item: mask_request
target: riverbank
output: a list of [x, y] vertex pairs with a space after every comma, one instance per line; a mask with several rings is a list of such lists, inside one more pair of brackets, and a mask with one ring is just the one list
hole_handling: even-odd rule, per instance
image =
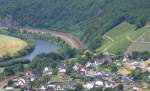
[[58, 37], [65, 41], [73, 48], [79, 49], [83, 50], [85, 47], [81, 41], [72, 34], [67, 32], [61, 32], [51, 31], [44, 29], [22, 29], [19, 31], [23, 31], [35, 33], [48, 33], [53, 36], [56, 37]]

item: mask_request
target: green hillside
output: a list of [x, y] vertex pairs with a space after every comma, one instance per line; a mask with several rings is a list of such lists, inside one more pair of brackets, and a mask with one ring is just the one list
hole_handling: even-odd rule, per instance
[[136, 31], [140, 31], [138, 32], [134, 32], [134, 34], [130, 35], [131, 40], [132, 39], [136, 38], [136, 36], [140, 36], [135, 40], [134, 44], [133, 42], [132, 44], [129, 48], [126, 53], [130, 54], [134, 51], [140, 52], [145, 51], [149, 51], [150, 53], [150, 27], [145, 26]]
[[[149, 32], [148, 31], [150, 28], [149, 28], [145, 26], [137, 30], [136, 31], [136, 27], [135, 26], [130, 24], [126, 22], [124, 22], [120, 24], [108, 32], [103, 36], [102, 45], [102, 46], [95, 51], [99, 52], [106, 51], [116, 54], [117, 53], [125, 53], [130, 46], [130, 45], [134, 43], [137, 39], [138, 38], [143, 34], [145, 33], [146, 34], [145, 32]], [[146, 37], [147, 39], [147, 36]]]
[[90, 47], [92, 48], [96, 48], [101, 45], [99, 44], [101, 43], [97, 42], [101, 37], [101, 36], [112, 28], [119, 24], [121, 22], [125, 20], [139, 27], [143, 26], [145, 22], [150, 20], [150, 0], [0, 0], [0, 18], [3, 18], [7, 16], [7, 15], [11, 15], [15, 21], [16, 21], [22, 26], [38, 28], [47, 28], [52, 30], [67, 31], [71, 32], [78, 36], [82, 41]]

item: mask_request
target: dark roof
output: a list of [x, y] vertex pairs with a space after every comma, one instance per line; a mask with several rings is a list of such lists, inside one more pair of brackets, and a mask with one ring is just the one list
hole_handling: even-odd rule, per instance
[[65, 64], [61, 64], [57, 67], [63, 69], [67, 66]]
[[32, 71], [32, 75], [36, 77], [38, 77], [42, 76], [42, 71]]

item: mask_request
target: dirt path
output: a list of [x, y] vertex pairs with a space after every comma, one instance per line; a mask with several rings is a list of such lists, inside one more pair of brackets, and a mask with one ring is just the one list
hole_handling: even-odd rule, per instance
[[21, 29], [21, 31], [34, 32], [38, 33], [36, 32], [40, 33], [38, 32], [44, 33], [48, 33], [56, 37], [59, 37], [65, 41], [74, 48], [81, 49], [83, 50], [85, 47], [80, 40], [73, 35], [73, 34], [66, 32], [59, 32], [51, 31], [44, 29]]
[[112, 46], [114, 41], [110, 36], [104, 35], [103, 38], [106, 38], [112, 41], [111, 45], [110, 45], [104, 48], [106, 49], [102, 50], [105, 52], [106, 51]]
[[[125, 53], [126, 56], [131, 48], [132, 50], [132, 47], [138, 40], [144, 36], [145, 32], [143, 33], [141, 33], [143, 34], [139, 36], [136, 40], [132, 40], [129, 36], [130, 35], [127, 35], [127, 39], [131, 41], [132, 43], [128, 48], [126, 52]], [[142, 41], [141, 40], [141, 42], [142, 42]], [[144, 41], [143, 42], [144, 44]]]
[[129, 33], [126, 37], [130, 42], [134, 42], [134, 40], [133, 40], [128, 36], [130, 35]]

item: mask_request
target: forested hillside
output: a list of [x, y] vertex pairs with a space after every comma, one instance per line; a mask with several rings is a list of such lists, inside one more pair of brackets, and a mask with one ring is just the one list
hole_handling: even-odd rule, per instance
[[0, 0], [0, 17], [1, 19], [8, 15], [11, 15], [15, 21], [16, 21], [22, 26], [28, 26], [38, 28], [46, 28], [54, 30], [67, 31], [68, 31], [72, 32], [80, 37], [82, 41], [90, 46], [90, 47], [95, 48], [99, 46], [100, 46], [100, 42], [101, 35], [108, 31], [116, 25], [125, 20], [129, 22], [129, 23], [136, 24], [137, 28], [144, 25], [145, 23], [146, 22], [150, 20], [150, 0]]

